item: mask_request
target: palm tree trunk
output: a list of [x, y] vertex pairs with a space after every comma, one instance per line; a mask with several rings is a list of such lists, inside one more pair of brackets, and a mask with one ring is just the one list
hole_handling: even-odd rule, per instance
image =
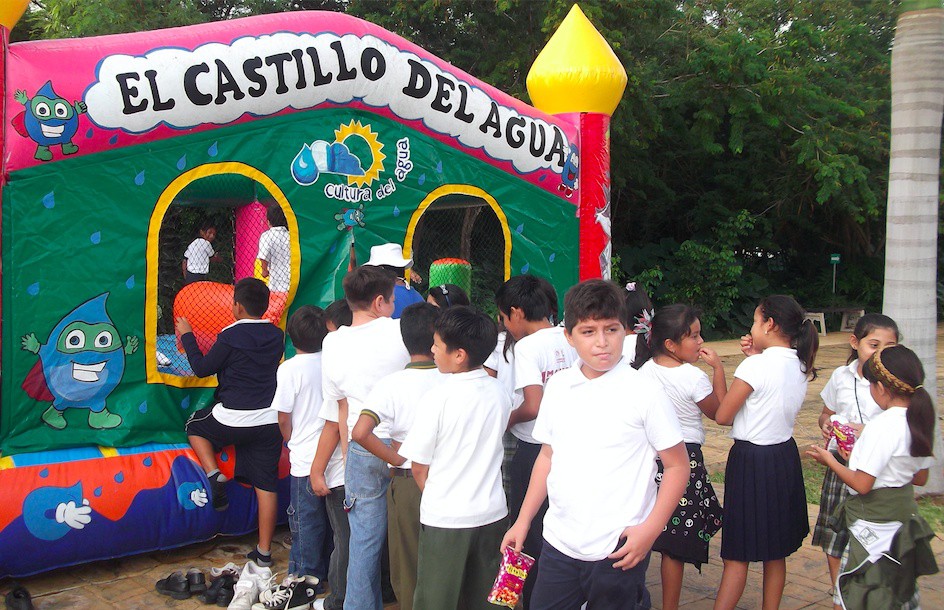
[[[944, 10], [941, 0], [904, 0], [897, 24], [892, 53], [891, 75], [892, 95], [891, 141], [887, 218], [885, 277], [883, 311], [898, 322], [905, 343], [922, 359], [926, 374], [925, 385], [932, 397], [936, 396], [937, 252], [941, 126], [944, 107]], [[941, 432], [937, 425], [934, 453], [938, 460], [928, 484], [920, 493], [942, 493], [944, 489]]]

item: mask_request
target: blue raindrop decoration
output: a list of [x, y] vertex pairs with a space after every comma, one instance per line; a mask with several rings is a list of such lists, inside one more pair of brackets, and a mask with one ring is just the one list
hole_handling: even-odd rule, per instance
[[220, 457], [220, 461], [223, 462], [228, 462], [229, 460], [229, 455], [225, 450], [221, 452]]
[[126, 280], [125, 284], [126, 286], [129, 290], [134, 288], [135, 284], [135, 277], [136, 276], [132, 275]]
[[123, 472], [119, 471], [114, 477], [114, 480], [118, 483], [123, 483], [123, 482], [125, 478]]
[[144, 458], [143, 462], [142, 462], [145, 467], [151, 467], [153, 464], [153, 460], [151, 456], [149, 456]]
[[420, 175], [417, 182], [418, 182], [418, 185], [422, 185], [425, 183], [426, 179], [426, 174], [424, 173]]
[[394, 217], [398, 217], [400, 214], [400, 209], [395, 205], [394, 209], [393, 210], [393, 215]]
[[190, 408], [190, 397], [189, 395], [184, 397], [181, 401], [181, 407], [184, 411]]
[[137, 174], [134, 179], [134, 181], [137, 186], [141, 186], [144, 184], [145, 180], [145, 170], [143, 170]]
[[218, 142], [215, 142], [208, 148], [207, 153], [210, 157], [216, 157], [218, 153]]
[[518, 225], [515, 230], [517, 234], [522, 234], [524, 229], [524, 223], [522, 223]]
[[112, 136], [109, 140], [109, 144], [111, 144], [113, 145], [117, 143], [118, 139], [118, 135], [116, 132], [116, 134]]
[[539, 176], [538, 180], [539, 182], [543, 182], [546, 178], [546, 175], [543, 174]]
[[187, 162], [187, 158], [185, 153], [178, 160], [176, 164], [177, 169], [182, 171], [186, 166]]
[[86, 133], [86, 138], [88, 139], [92, 138], [94, 134], [94, 130], [91, 128], [89, 128]]
[[39, 476], [42, 478], [47, 478], [49, 474], [49, 472], [48, 468], [45, 468], [39, 472]]
[[40, 290], [40, 286], [39, 282], [34, 282], [36, 283], [30, 284], [27, 288], [27, 293], [32, 296], [36, 296]]
[[147, 412], [148, 408], [147, 401], [143, 401], [138, 407], [139, 412], [143, 414]]
[[55, 205], [55, 198], [54, 193], [55, 192], [51, 191], [45, 195], [42, 199], [43, 206], [47, 209], [52, 209]]
[[101, 233], [100, 231], [96, 231], [90, 235], [90, 240], [92, 244], [99, 244], [101, 240]]
[[329, 250], [329, 253], [333, 253], [335, 252], [337, 248], [337, 244], [333, 242]]
[[443, 172], [443, 168], [442, 161], [439, 161], [436, 166], [435, 171], [440, 174]]
[[548, 258], [549, 262], [551, 262], [553, 263], [556, 257], [556, 253], [551, 253]]
[[100, 486], [93, 491], [94, 496], [97, 497], [101, 497], [103, 490], [104, 489]]
[[530, 265], [529, 263], [525, 263], [525, 264], [521, 269], [521, 274], [526, 274], [528, 273], [530, 269]]
[[310, 147], [306, 142], [293, 160], [291, 167], [291, 172], [294, 180], [299, 184], [303, 186], [307, 186], [316, 182], [319, 176], [319, 171]]

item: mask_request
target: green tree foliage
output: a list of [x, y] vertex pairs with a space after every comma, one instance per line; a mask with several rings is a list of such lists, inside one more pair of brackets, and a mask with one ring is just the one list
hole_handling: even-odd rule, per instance
[[[579, 5], [612, 46], [628, 72], [630, 82], [611, 123], [613, 236], [624, 274], [645, 281], [658, 302], [685, 301], [701, 306], [717, 332], [739, 332], [759, 295], [774, 291], [793, 293], [808, 306], [824, 306], [832, 301], [829, 252], [842, 253], [838, 299], [877, 308], [881, 299], [881, 264], [889, 134], [889, 52], [898, 4], [878, 0], [582, 0]], [[267, 12], [313, 9], [343, 11], [389, 29], [495, 86], [527, 101], [525, 80], [532, 62], [573, 4], [570, 0], [98, 0], [39, 0], [31, 8], [26, 29], [30, 37], [82, 36], [215, 20]]]

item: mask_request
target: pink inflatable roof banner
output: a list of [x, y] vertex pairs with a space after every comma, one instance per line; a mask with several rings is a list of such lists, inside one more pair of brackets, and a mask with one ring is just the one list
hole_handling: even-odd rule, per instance
[[8, 112], [3, 136], [5, 168], [10, 172], [69, 156], [88, 154], [298, 111], [343, 106], [361, 108], [391, 118], [557, 194], [545, 177], [561, 174], [570, 152], [579, 146], [576, 124], [562, 118], [550, 116], [482, 82], [382, 28], [344, 14], [314, 11], [268, 15], [171, 29], [83, 39], [18, 43], [8, 46], [4, 97]]

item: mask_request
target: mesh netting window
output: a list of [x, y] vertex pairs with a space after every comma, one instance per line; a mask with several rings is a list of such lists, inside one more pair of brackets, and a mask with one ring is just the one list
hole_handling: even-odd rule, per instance
[[491, 315], [495, 315], [494, 294], [504, 280], [504, 261], [505, 243], [501, 223], [492, 208], [482, 199], [465, 195], [447, 195], [435, 201], [423, 214], [418, 221], [413, 238], [414, 267], [422, 277], [422, 281], [414, 285], [424, 293], [428, 292], [429, 268], [432, 262], [444, 258], [461, 258], [472, 264], [472, 274], [470, 299], [473, 305]]
[[220, 174], [196, 180], [183, 189], [166, 211], [160, 228], [158, 253], [156, 359], [159, 372], [179, 376], [193, 376], [192, 371], [174, 328], [176, 317], [185, 316], [192, 326], [199, 346], [204, 353], [209, 350], [221, 330], [235, 321], [232, 311], [234, 283], [245, 277], [257, 277], [266, 280], [270, 288], [270, 302], [265, 317], [277, 324], [284, 310], [291, 280], [290, 259], [290, 240], [284, 214], [267, 192], [253, 180], [237, 174]]

